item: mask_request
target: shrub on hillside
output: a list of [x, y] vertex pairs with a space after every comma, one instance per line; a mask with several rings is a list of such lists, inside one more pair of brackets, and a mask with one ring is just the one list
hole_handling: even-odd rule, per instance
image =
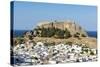
[[67, 45], [72, 45], [72, 42], [71, 43], [70, 41], [65, 43], [66, 45], [69, 44]]
[[85, 34], [81, 34], [82, 37], [86, 37], [86, 35]]
[[56, 29], [55, 32], [55, 36], [56, 34], [57, 38], [64, 38], [65, 31], [60, 29]]
[[[35, 29], [37, 36], [46, 37], [50, 37], [63, 38], [67, 38], [71, 37], [71, 36], [70, 32], [66, 29], [67, 30], [62, 30], [57, 28], [51, 27], [53, 28], [44, 28], [44, 27], [40, 29]], [[40, 31], [42, 32], [39, 32]]]
[[71, 35], [70, 32], [66, 29], [65, 31], [64, 38], [68, 38], [72, 36]]

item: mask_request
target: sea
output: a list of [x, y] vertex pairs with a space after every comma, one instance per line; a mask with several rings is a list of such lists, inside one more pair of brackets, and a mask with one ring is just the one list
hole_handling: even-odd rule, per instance
[[[29, 30], [14, 30], [13, 32], [14, 36], [13, 34], [14, 37], [23, 36], [24, 33], [28, 31], [31, 31]], [[97, 38], [97, 31], [87, 31], [88, 36]]]

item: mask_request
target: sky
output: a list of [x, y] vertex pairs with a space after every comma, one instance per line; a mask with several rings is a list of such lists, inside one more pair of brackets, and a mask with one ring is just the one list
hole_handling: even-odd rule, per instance
[[37, 26], [37, 24], [41, 22], [42, 21], [52, 21], [59, 20], [57, 21], [62, 20], [73, 20], [85, 29], [85, 30], [90, 31], [97, 31], [97, 7], [95, 6], [78, 5], [66, 4], [59, 4], [45, 3], [31, 2], [15, 1], [14, 4], [14, 15], [13, 13], [14, 17], [14, 23], [13, 21], [14, 30], [31, 30]]

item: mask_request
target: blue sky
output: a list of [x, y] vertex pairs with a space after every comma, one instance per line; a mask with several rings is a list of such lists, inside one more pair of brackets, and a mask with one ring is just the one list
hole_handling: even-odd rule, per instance
[[97, 29], [97, 7], [95, 6], [91, 6], [77, 5], [73, 5], [69, 4], [71, 5], [65, 4], [57, 4], [43, 3], [31, 2], [15, 1], [14, 4], [14, 30], [30, 30], [34, 28], [34, 26], [35, 28], [37, 24], [41, 22], [39, 21], [46, 21], [61, 20], [72, 20], [77, 21], [75, 22], [82, 26], [85, 30], [90, 31], [96, 31]]

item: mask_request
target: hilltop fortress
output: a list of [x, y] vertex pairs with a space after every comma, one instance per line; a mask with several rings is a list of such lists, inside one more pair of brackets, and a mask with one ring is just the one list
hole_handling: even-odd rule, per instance
[[73, 35], [77, 32], [81, 34], [85, 34], [83, 35], [88, 36], [86, 31], [79, 25], [77, 24], [73, 21], [53, 21], [55, 22], [43, 21], [45, 22], [40, 22], [37, 27], [38, 28], [54, 28], [52, 27], [57, 28], [63, 30], [67, 29], [71, 34], [72, 35]]

